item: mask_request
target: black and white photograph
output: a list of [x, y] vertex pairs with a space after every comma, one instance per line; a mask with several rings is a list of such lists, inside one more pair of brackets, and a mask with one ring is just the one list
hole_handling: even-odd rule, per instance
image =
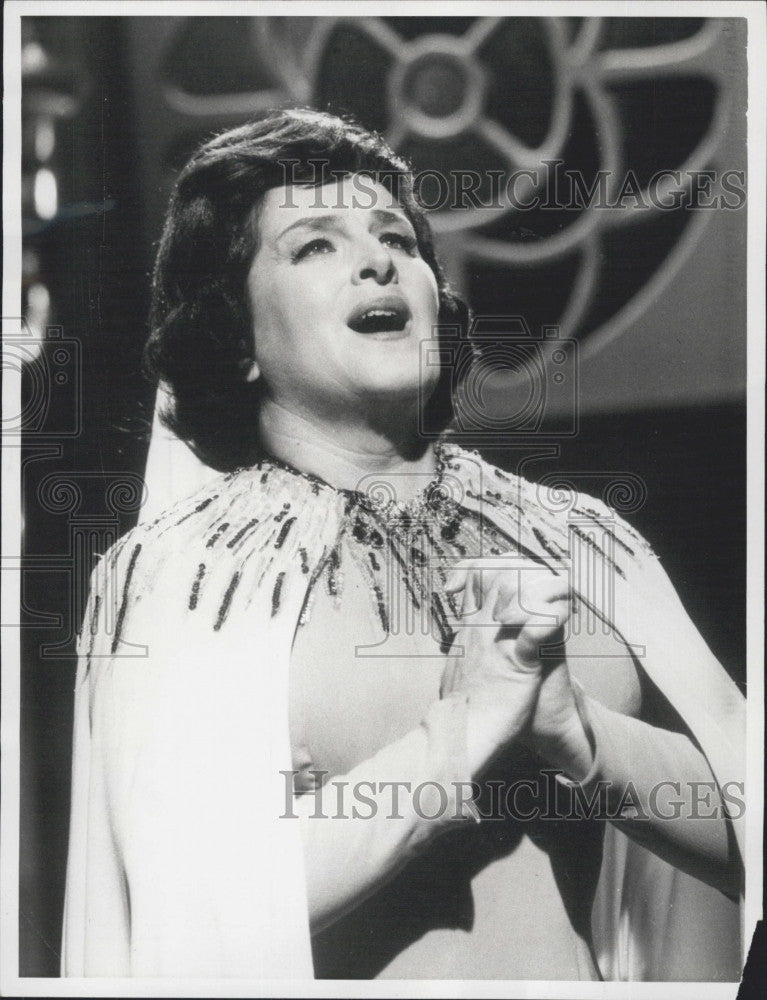
[[23, 996], [734, 997], [746, 987], [763, 914], [763, 626], [765, 151], [765, 9], [760, 3], [37, 3], [15, 0], [4, 9], [2, 729], [2, 994]]

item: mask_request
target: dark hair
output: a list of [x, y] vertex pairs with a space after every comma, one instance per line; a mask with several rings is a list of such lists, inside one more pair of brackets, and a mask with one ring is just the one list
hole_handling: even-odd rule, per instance
[[[254, 463], [261, 453], [258, 437], [259, 384], [243, 381], [243, 362], [252, 357], [252, 318], [245, 282], [257, 247], [256, 211], [266, 190], [290, 183], [321, 185], [345, 173], [369, 173], [396, 194], [415, 231], [420, 253], [435, 274], [439, 292], [439, 324], [466, 332], [469, 310], [451, 291], [435, 255], [430, 226], [414, 195], [411, 167], [389, 149], [381, 137], [352, 122], [325, 113], [303, 109], [275, 111], [262, 118], [214, 137], [196, 152], [177, 179], [161, 239], [153, 276], [150, 338], [144, 351], [148, 373], [164, 382], [172, 392], [173, 406], [161, 416], [164, 422], [208, 464], [223, 471]], [[442, 373], [425, 413], [430, 430], [442, 430], [452, 418], [452, 377], [442, 346]]]

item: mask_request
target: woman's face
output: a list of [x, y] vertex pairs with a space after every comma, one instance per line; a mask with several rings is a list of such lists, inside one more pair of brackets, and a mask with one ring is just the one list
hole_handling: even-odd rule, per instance
[[364, 190], [351, 175], [327, 186], [278, 188], [267, 191], [260, 210], [258, 248], [248, 276], [247, 287], [253, 315], [254, 352], [267, 397], [301, 415], [337, 418], [353, 413], [369, 413], [372, 407], [420, 398], [425, 403], [439, 378], [436, 370], [420, 378], [420, 341], [436, 336], [438, 293], [435, 275], [419, 254], [414, 231], [406, 215], [387, 188], [364, 177]]

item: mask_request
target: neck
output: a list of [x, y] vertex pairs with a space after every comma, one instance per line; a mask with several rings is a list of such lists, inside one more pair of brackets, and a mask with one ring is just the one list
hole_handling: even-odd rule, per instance
[[433, 444], [419, 436], [417, 428], [417, 413], [396, 412], [387, 423], [379, 418], [372, 421], [326, 421], [308, 418], [266, 398], [262, 404], [259, 420], [260, 437], [266, 450], [275, 457], [305, 472], [316, 475], [337, 488], [354, 490], [362, 488], [361, 480], [374, 474], [377, 479], [390, 477], [398, 500], [407, 500], [423, 488], [436, 472], [436, 457]]

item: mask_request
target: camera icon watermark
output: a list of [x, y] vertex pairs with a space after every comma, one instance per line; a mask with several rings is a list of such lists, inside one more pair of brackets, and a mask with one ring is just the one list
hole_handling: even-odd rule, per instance
[[[474, 442], [493, 442], [501, 444], [544, 435], [548, 438], [568, 438], [577, 435], [579, 414], [578, 343], [574, 339], [563, 337], [558, 326], [546, 326], [535, 336], [522, 316], [475, 317], [467, 336], [457, 327], [441, 327], [435, 337], [421, 342], [420, 365], [421, 386], [433, 386], [437, 376], [444, 378], [445, 369], [449, 370], [455, 417], [452, 429], [459, 439], [462, 434]], [[424, 437], [437, 437], [437, 432], [422, 417], [419, 430]]]
[[48, 326], [45, 338], [40, 338], [23, 318], [3, 318], [3, 374], [18, 374], [21, 382], [21, 393], [17, 404], [4, 412], [2, 420], [2, 437], [47, 438], [77, 438], [82, 432], [82, 353], [80, 340], [64, 336], [60, 326]]

